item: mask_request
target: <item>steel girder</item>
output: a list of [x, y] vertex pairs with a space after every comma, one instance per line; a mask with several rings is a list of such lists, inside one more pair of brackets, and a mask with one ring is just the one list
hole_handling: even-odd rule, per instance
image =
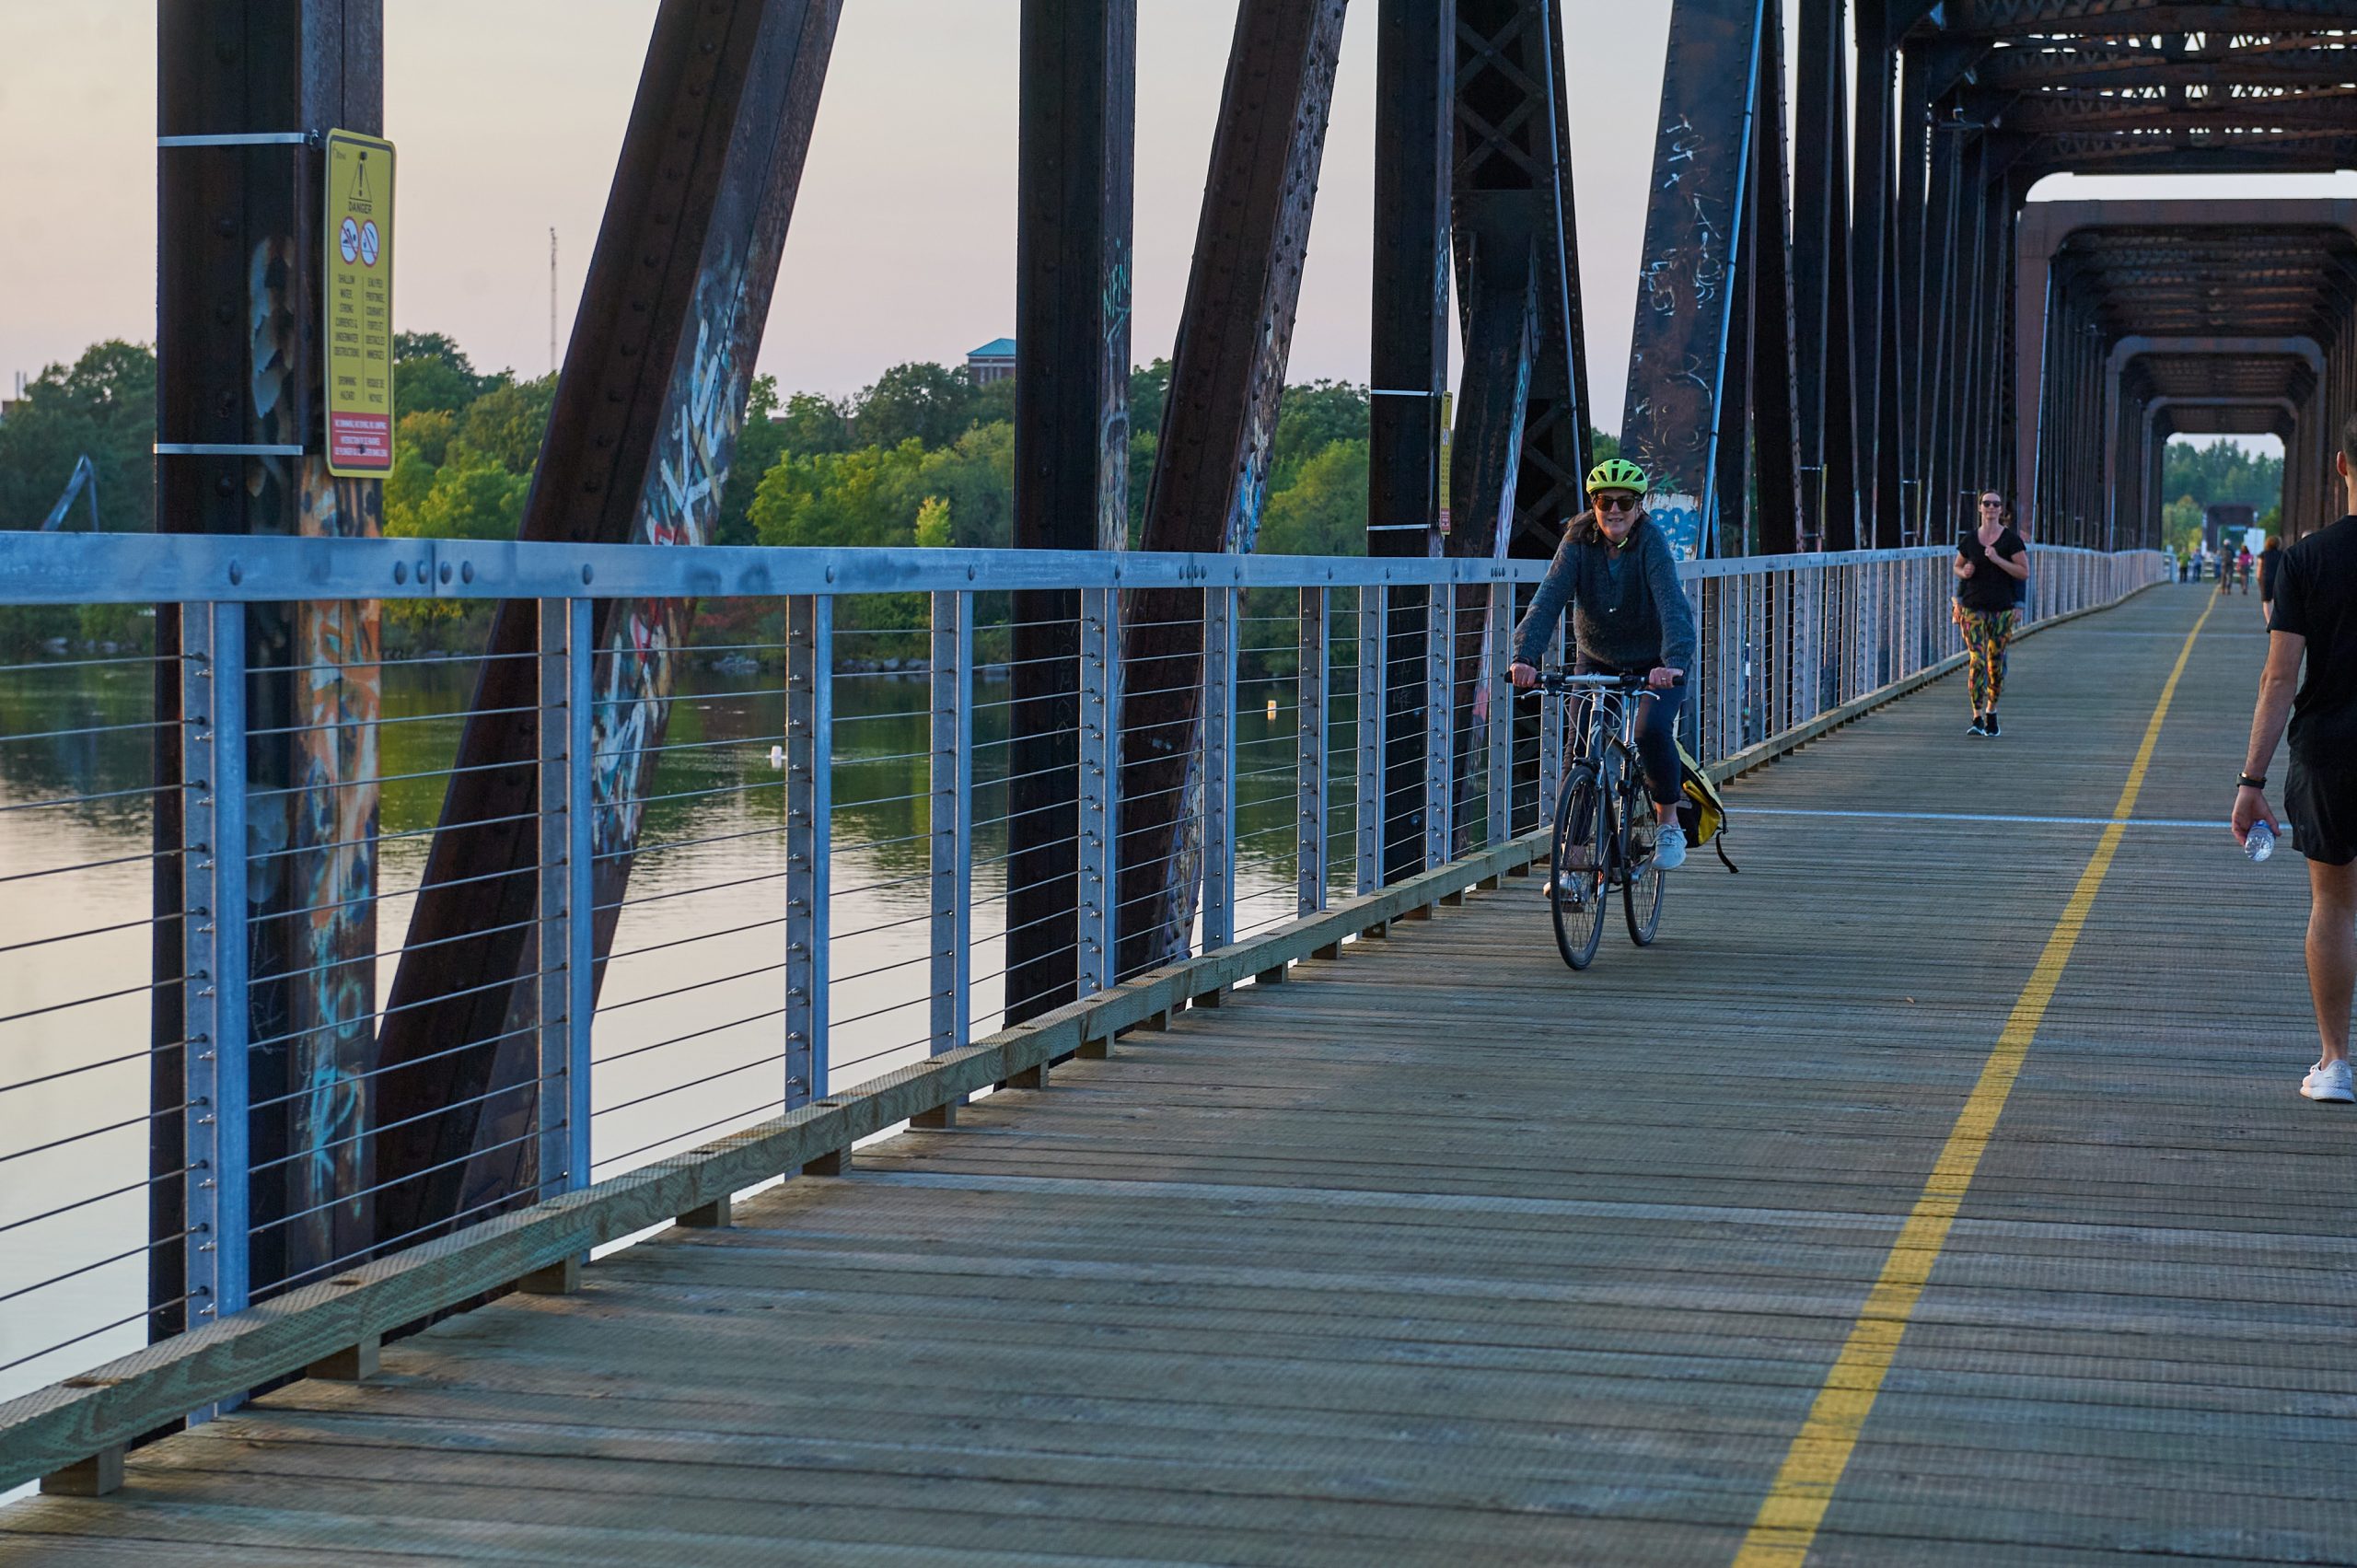
[[[2017, 411], [2018, 463], [2042, 505], [2122, 539], [2122, 528], [2149, 529], [2158, 514], [2140, 487], [2150, 403], [2164, 397], [2189, 407], [2281, 401], [2296, 409], [2293, 459], [2329, 414], [2331, 389], [2345, 376], [2352, 319], [2357, 320], [2357, 202], [2260, 201], [2194, 203], [2159, 202], [2041, 203], [2022, 218], [2019, 254], [2022, 331], [2015, 348], [2022, 383], [2043, 387], [2044, 396]], [[2083, 414], [2091, 391], [2102, 401], [2091, 440]], [[2082, 338], [2101, 349], [2094, 360], [2079, 352]]]
[[[2101, 360], [2122, 327], [2107, 302], [2048, 297], [2049, 268], [2024, 278], [2014, 232], [2033, 183], [2058, 169], [2306, 169], [2357, 164], [2357, 43], [2343, 0], [2200, 5], [2106, 0], [1854, 0], [1855, 88], [1844, 89], [1840, 0], [1803, 0], [1791, 250], [1795, 274], [1797, 463], [1829, 494], [1801, 485], [1799, 543], [1902, 545], [1948, 529], [1960, 497], [2013, 470], [2022, 521], [2051, 537], [2088, 534], [2100, 500], [2073, 463], [2102, 447]], [[1723, 523], [1739, 479], [1717, 457], [1742, 447], [1770, 459], [1790, 448], [1748, 349], [1774, 338], [1782, 307], [1745, 294], [1731, 310], [1714, 274], [1679, 289], [1710, 240], [1741, 252], [1742, 114], [1774, 124], [1776, 98], [1757, 88], [1757, 65], [1773, 33], [1741, 0], [1680, 0], [1674, 13], [1625, 443], [1677, 484], [1706, 496]], [[2240, 283], [2213, 298], [2154, 272], [2137, 302], [2154, 330], [2278, 331], [2344, 308], [2338, 274], [2302, 273], [2269, 242], [2245, 250]], [[1755, 540], [1771, 540], [1782, 488], [1761, 461]], [[1853, 133], [1846, 172], [1833, 141], [1845, 116]], [[1720, 527], [1717, 543], [1740, 549], [1743, 530]]]
[[[1245, 0], [1237, 17], [1140, 546], [1154, 552], [1249, 551], [1254, 547], [1266, 489], [1345, 15], [1345, 0]], [[1194, 923], [1202, 777], [1196, 764], [1202, 716], [1202, 594], [1197, 590], [1153, 589], [1130, 594], [1121, 617], [1126, 652], [1117, 893], [1117, 971], [1125, 976], [1184, 956]]]
[[[1118, 548], [1126, 542], [1135, 77], [1135, 0], [1024, 0], [1020, 17], [1015, 542], [1020, 548]], [[1015, 594], [1010, 760], [1006, 1006], [1009, 1022], [1022, 1021], [1069, 1001], [1077, 990], [1079, 880], [1078, 824], [1081, 635], [1077, 593]]]
[[[1378, 0], [1374, 252], [1371, 351], [1368, 553], [1374, 556], [1427, 556], [1440, 553], [1442, 415], [1448, 390], [1450, 206], [1456, 100], [1457, 0]], [[1380, 832], [1380, 879], [1387, 883], [1422, 869], [1425, 854], [1422, 784], [1426, 762], [1425, 663], [1428, 598], [1420, 588], [1386, 593], [1379, 607], [1362, 600], [1361, 612], [1381, 614], [1383, 656], [1383, 823]]]
[[[1551, 555], [1570, 517], [1584, 505], [1589, 419], [1569, 145], [1560, 0], [1457, 0], [1454, 125], [1450, 184], [1455, 279], [1466, 357], [1454, 423], [1446, 553], [1472, 558]], [[1504, 650], [1490, 646], [1485, 589], [1464, 589], [1458, 594], [1451, 662], [1454, 711], [1452, 787], [1459, 804], [1479, 793], [1492, 706], [1485, 699]], [[1457, 853], [1464, 845], [1469, 812], [1454, 810]]]
[[[709, 540], [719, 509], [833, 38], [840, 0], [665, 0], [660, 6], [520, 530], [523, 539], [691, 545]], [[535, 606], [501, 606], [386, 1014], [377, 1109], [378, 1234], [389, 1243], [532, 1193], [534, 1043], [510, 1021], [529, 994], [518, 986], [537, 890]], [[592, 745], [597, 757], [595, 943], [601, 975], [631, 869], [647, 779], [667, 726], [675, 658], [689, 629], [687, 600], [601, 603], [594, 634], [602, 669]]]
[[1801, 517], [1786, 198], [1781, 7], [1760, 0], [1679, 0], [1673, 10], [1622, 434], [1622, 448], [1648, 469], [1657, 494], [1693, 497], [1704, 554], [1793, 547]]
[[[258, 738], [248, 760], [249, 822], [256, 836], [291, 851], [254, 861], [252, 973], [250, 1020], [251, 1076], [252, 1114], [251, 1284], [261, 1290], [360, 1252], [373, 1241], [366, 1117], [375, 1052], [377, 607], [350, 602], [258, 608], [248, 617], [249, 712]], [[157, 458], [157, 527], [168, 531], [366, 537], [381, 531], [381, 482], [331, 477], [325, 467], [318, 350], [320, 155], [315, 146], [285, 145], [178, 146], [158, 152], [157, 438], [166, 445], [294, 448], [273, 457], [182, 450]], [[158, 8], [157, 130], [162, 135], [379, 132], [382, 122], [382, 0], [188, 0]], [[181, 947], [181, 778], [178, 609], [157, 609], [152, 1104], [185, 1106]], [[187, 1167], [180, 1115], [150, 1118], [150, 1335], [162, 1338], [189, 1326], [182, 1211]]]

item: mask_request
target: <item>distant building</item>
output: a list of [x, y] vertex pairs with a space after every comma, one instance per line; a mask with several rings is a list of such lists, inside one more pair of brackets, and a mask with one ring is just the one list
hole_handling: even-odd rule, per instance
[[1013, 338], [1002, 337], [971, 351], [967, 357], [967, 366], [970, 379], [976, 386], [985, 386], [1015, 377], [1016, 344]]

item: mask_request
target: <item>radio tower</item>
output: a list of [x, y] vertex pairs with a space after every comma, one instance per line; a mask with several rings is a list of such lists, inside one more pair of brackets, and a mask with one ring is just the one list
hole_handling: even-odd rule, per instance
[[557, 231], [552, 226], [549, 231], [550, 244], [549, 320], [549, 368], [552, 375], [557, 369], [558, 251]]

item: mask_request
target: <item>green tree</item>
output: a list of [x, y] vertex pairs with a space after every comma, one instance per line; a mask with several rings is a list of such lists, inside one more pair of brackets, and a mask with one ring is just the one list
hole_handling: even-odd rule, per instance
[[1285, 388], [1280, 403], [1271, 471], [1271, 493], [1288, 487], [1295, 471], [1337, 441], [1365, 441], [1369, 435], [1369, 401], [1365, 388], [1329, 379]]
[[783, 450], [804, 456], [839, 453], [852, 448], [850, 426], [843, 405], [817, 394], [797, 391], [786, 399], [780, 419]]
[[1265, 553], [1302, 555], [1364, 555], [1368, 502], [1368, 441], [1363, 438], [1337, 439], [1295, 469], [1290, 483], [1271, 494], [1264, 511], [1257, 550]]
[[412, 481], [400, 473], [398, 458], [395, 475], [404, 480], [401, 501], [396, 502], [389, 481], [386, 512], [386, 533], [390, 536], [444, 539], [514, 539], [517, 534], [528, 478], [512, 472], [493, 457], [461, 443], [453, 446], [448, 461], [435, 472], [423, 496], [410, 500]]
[[1011, 424], [1001, 422], [972, 428], [949, 447], [927, 454], [920, 469], [920, 483], [926, 494], [939, 497], [948, 508], [952, 542], [962, 548], [1005, 548], [1012, 545], [1014, 462], [1014, 431]]
[[913, 438], [928, 450], [951, 444], [970, 426], [976, 389], [964, 372], [935, 364], [914, 362], [888, 368], [853, 401], [853, 425], [862, 445], [893, 447]]
[[949, 503], [937, 496], [929, 495], [920, 504], [913, 528], [914, 541], [920, 548], [937, 549], [951, 545], [954, 538]]
[[430, 468], [438, 467], [446, 460], [448, 447], [458, 433], [458, 415], [448, 411], [424, 410], [402, 415], [395, 424], [395, 454], [413, 453]]
[[493, 459], [513, 474], [528, 475], [537, 462], [555, 389], [554, 375], [529, 381], [503, 381], [487, 389], [467, 407], [459, 426], [461, 438], [468, 447]]
[[920, 478], [925, 453], [922, 444], [911, 437], [892, 447], [871, 447], [846, 453], [804, 457], [791, 454], [763, 476], [749, 508], [750, 519], [762, 544], [790, 546], [888, 547], [912, 544], [915, 516], [926, 492]]
[[[154, 353], [145, 345], [111, 340], [90, 346], [71, 366], [52, 364], [29, 384], [20, 405], [0, 427], [0, 528], [38, 528], [64, 491], [82, 455], [90, 457], [98, 488], [99, 526], [107, 531], [152, 531], [154, 526], [152, 473], [157, 375]], [[65, 528], [83, 528], [87, 504], [78, 498]]]
[[2282, 477], [2282, 459], [2251, 453], [2235, 442], [2221, 438], [2198, 447], [2189, 442], [2170, 442], [2164, 451], [2164, 493], [2192, 498], [2199, 505], [2247, 505], [2261, 512], [2280, 503]]
[[396, 415], [421, 411], [437, 411], [458, 414], [500, 377], [478, 376], [469, 357], [447, 335], [436, 332], [396, 332], [394, 342]]

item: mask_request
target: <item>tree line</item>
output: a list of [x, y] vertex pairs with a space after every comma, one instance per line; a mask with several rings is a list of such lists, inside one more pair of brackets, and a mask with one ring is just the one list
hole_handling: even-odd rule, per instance
[[2164, 542], [2181, 552], [2201, 541], [2204, 509], [2216, 505], [2241, 505], [2254, 507], [2258, 526], [2270, 533], [2281, 531], [2283, 458], [2252, 453], [2231, 440], [2221, 438], [2198, 447], [2189, 442], [2172, 442], [2165, 448], [2162, 495], [2175, 497], [2164, 506]]

